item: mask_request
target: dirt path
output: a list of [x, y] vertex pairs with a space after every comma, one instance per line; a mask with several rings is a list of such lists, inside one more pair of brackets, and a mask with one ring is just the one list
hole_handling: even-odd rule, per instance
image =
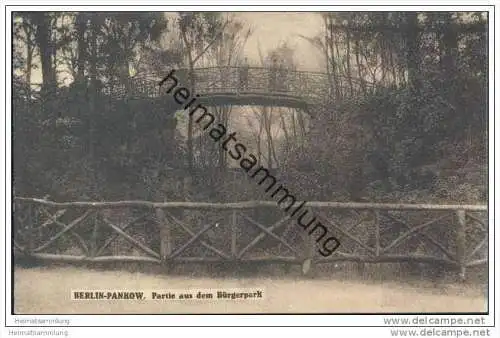
[[[16, 268], [14, 281], [15, 313], [20, 314], [75, 314], [166, 313], [305, 313], [414, 312], [487, 311], [487, 301], [480, 291], [450, 286], [443, 290], [432, 290], [391, 283], [366, 284], [333, 280], [305, 280], [250, 278], [242, 279], [212, 279], [163, 276], [116, 271], [95, 271], [73, 268]], [[140, 301], [122, 300], [71, 300], [71, 290], [116, 290], [135, 291], [158, 290], [159, 293], [174, 289], [192, 290], [203, 289], [221, 290], [236, 288], [248, 290], [262, 290], [264, 297], [259, 299], [235, 300], [182, 300], [172, 301], [151, 299], [151, 293], [144, 293], [148, 299]]]

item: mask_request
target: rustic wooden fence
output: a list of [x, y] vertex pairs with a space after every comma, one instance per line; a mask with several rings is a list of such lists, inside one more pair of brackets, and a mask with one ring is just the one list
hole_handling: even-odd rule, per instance
[[[40, 260], [68, 262], [146, 262], [162, 264], [231, 262], [238, 265], [247, 262], [266, 262], [302, 265], [305, 274], [311, 266], [343, 261], [365, 263], [405, 263], [412, 262], [444, 265], [454, 269], [464, 278], [467, 267], [487, 264], [488, 224], [486, 205], [431, 205], [321, 202], [307, 202], [308, 206], [327, 228], [341, 240], [341, 246], [330, 257], [322, 257], [315, 248], [314, 237], [309, 235], [271, 201], [254, 201], [230, 203], [167, 202], [159, 203], [144, 201], [95, 202], [67, 202], [61, 203], [38, 199], [16, 197], [13, 206], [13, 241], [15, 257], [30, 257]], [[126, 245], [136, 250], [134, 254], [116, 252], [117, 242], [119, 247]]]

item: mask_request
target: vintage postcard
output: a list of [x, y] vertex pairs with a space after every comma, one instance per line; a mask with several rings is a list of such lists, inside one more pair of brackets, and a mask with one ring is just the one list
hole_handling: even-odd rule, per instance
[[[246, 8], [130, 8], [110, 7], [30, 10], [27, 6], [7, 10], [12, 38], [11, 76], [12, 204], [8, 252], [11, 262], [11, 314], [18, 325], [65, 326], [66, 315], [152, 315], [164, 315], [211, 314], [296, 315], [307, 314], [366, 316], [367, 325], [476, 327], [465, 335], [487, 335], [485, 325], [491, 325], [493, 281], [492, 215], [489, 209], [489, 141], [490, 77], [491, 8], [380, 8], [376, 10], [309, 7], [308, 11], [278, 7], [272, 10]], [[346, 325], [341, 317], [334, 316], [329, 325]], [[432, 328], [428, 336], [449, 334]], [[397, 314], [415, 314], [407, 320]]]

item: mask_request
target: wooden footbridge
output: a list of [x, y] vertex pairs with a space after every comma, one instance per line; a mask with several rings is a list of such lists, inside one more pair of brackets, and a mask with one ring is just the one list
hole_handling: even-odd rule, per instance
[[[235, 105], [252, 105], [275, 106], [304, 109], [323, 102], [331, 96], [332, 80], [328, 75], [324, 73], [275, 68], [251, 67], [210, 67], [208, 68], [196, 68], [192, 73], [185, 69], [175, 70], [175, 77], [179, 79], [179, 85], [189, 88], [194, 84], [194, 92], [200, 96], [197, 102], [210, 106]], [[110, 82], [104, 86], [103, 93], [118, 99], [149, 99], [163, 100], [164, 104], [170, 102], [175, 103], [167, 93], [158, 86], [159, 82], [169, 73], [170, 69], [163, 74], [157, 74], [153, 76], [143, 76], [129, 79], [128, 81]], [[336, 94], [345, 97], [366, 93], [372, 86], [359, 80], [349, 79], [349, 88], [336, 87]]]
[[[450, 268], [464, 277], [467, 268], [487, 264], [488, 230], [487, 207], [483, 205], [430, 205], [318, 202], [307, 202], [309, 206], [319, 218], [341, 241], [341, 247], [329, 257], [322, 257], [314, 248], [314, 238], [301, 229], [271, 201], [255, 201], [231, 203], [162, 202], [134, 201], [106, 202], [68, 202], [60, 203], [34, 198], [15, 198], [13, 214], [13, 249], [15, 258], [27, 257], [35, 260], [95, 264], [105, 262], [138, 262], [159, 264], [165, 266], [190, 263], [214, 264], [219, 263], [239, 265], [252, 262], [302, 265], [304, 274], [310, 271], [309, 266], [344, 261], [367, 263], [406, 263], [411, 262], [433, 264]], [[275, 216], [266, 220], [258, 217], [258, 209]], [[196, 211], [200, 217], [190, 218]]]

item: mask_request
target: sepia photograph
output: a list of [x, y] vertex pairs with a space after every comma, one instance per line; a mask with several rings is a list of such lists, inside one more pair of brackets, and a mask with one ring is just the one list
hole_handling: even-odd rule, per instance
[[[493, 219], [489, 212], [489, 163], [490, 59], [490, 11], [438, 10], [349, 10], [271, 11], [246, 9], [162, 11], [141, 7], [82, 10], [78, 8], [31, 10], [28, 6], [5, 12], [12, 35], [5, 38], [11, 65], [6, 74], [11, 96], [6, 98], [10, 110], [11, 180], [7, 218], [11, 315], [31, 315], [30, 319], [17, 319], [19, 324], [67, 325], [38, 315], [322, 314], [326, 315], [453, 314], [484, 315], [453, 323], [459, 326], [485, 325], [485, 318], [492, 309]], [[384, 325], [415, 325], [395, 320]], [[423, 324], [440, 324], [430, 315]]]

